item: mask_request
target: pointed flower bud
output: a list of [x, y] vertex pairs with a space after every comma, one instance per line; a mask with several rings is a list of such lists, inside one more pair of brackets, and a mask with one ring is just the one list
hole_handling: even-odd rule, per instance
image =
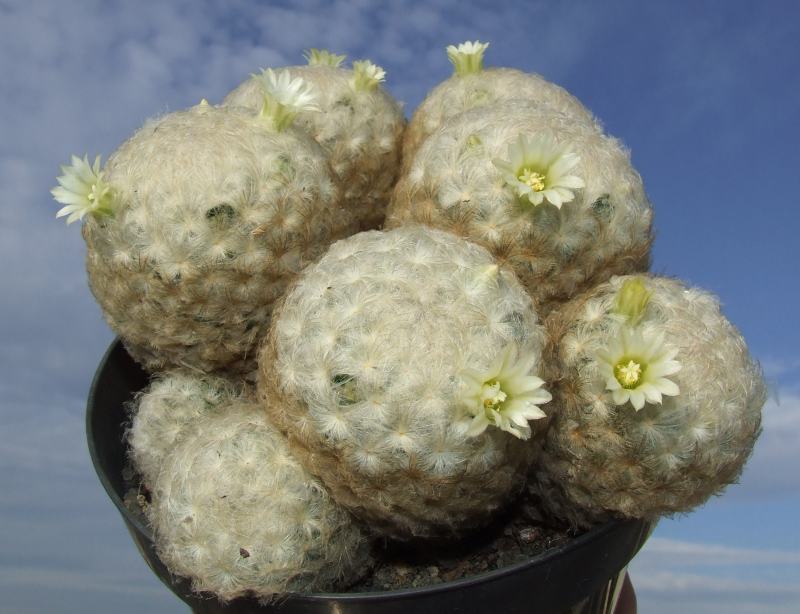
[[640, 276], [625, 280], [617, 295], [614, 307], [614, 312], [627, 318], [629, 325], [634, 326], [639, 323], [643, 315], [652, 294], [647, 288]]
[[322, 66], [339, 67], [346, 58], [345, 55], [334, 54], [325, 49], [320, 49], [312, 48], [304, 52], [304, 56], [309, 66]]
[[358, 91], [373, 91], [379, 84], [385, 80], [385, 70], [381, 67], [367, 60], [353, 62], [353, 87]]
[[460, 43], [458, 46], [450, 45], [446, 48], [448, 57], [454, 66], [455, 74], [461, 76], [468, 74], [481, 72], [483, 68], [483, 54], [490, 43], [481, 43], [480, 41], [468, 42]]

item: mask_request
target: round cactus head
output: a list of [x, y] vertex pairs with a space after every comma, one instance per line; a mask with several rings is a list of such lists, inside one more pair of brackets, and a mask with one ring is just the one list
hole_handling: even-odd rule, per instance
[[548, 81], [539, 75], [509, 68], [483, 68], [483, 56], [490, 44], [474, 41], [446, 47], [447, 55], [454, 67], [454, 74], [431, 91], [416, 110], [406, 131], [403, 143], [403, 172], [407, 172], [421, 144], [439, 129], [447, 125], [460, 114], [475, 108], [492, 106], [513, 100], [524, 100], [548, 107], [554, 111], [562, 113], [574, 121], [601, 130], [592, 114], [573, 96], [559, 86]]
[[131, 424], [126, 436], [129, 447], [129, 455], [133, 465], [149, 488], [153, 486], [165, 459], [182, 436], [199, 419], [210, 414], [220, 412], [245, 393], [242, 386], [230, 380], [209, 375], [200, 378], [196, 373], [183, 370], [158, 373], [146, 389], [139, 393], [130, 405]]
[[303, 111], [298, 114], [295, 124], [314, 138], [328, 154], [332, 168], [344, 187], [344, 204], [358, 222], [362, 230], [379, 227], [384, 221], [385, 211], [398, 171], [402, 136], [405, 125], [401, 105], [389, 95], [381, 85], [385, 78], [385, 70], [366, 60], [353, 62], [352, 69], [341, 67], [345, 56], [333, 54], [326, 50], [312, 49], [306, 54], [309, 65], [266, 70], [239, 85], [224, 98], [223, 105], [259, 109], [264, 94], [270, 87], [270, 74], [286, 79], [302, 79], [314, 87], [317, 108]]
[[[148, 123], [113, 154], [102, 170], [82, 164], [61, 181], [74, 190], [69, 194], [54, 194], [63, 202], [78, 199], [86, 206], [99, 202], [103, 206], [89, 210], [82, 232], [88, 246], [87, 265], [90, 286], [112, 329], [122, 337], [130, 352], [150, 370], [181, 366], [208, 371], [219, 369], [244, 372], [254, 370], [254, 348], [266, 330], [273, 302], [282, 294], [289, 280], [334, 240], [353, 232], [352, 219], [340, 205], [340, 189], [319, 146], [304, 133], [283, 125], [295, 106], [279, 91], [260, 115], [241, 109], [218, 108], [204, 103]], [[305, 96], [296, 108], [308, 106]]]
[[387, 219], [389, 229], [408, 223], [421, 223], [454, 232], [487, 248], [497, 259], [510, 265], [535, 301], [542, 317], [561, 302], [617, 274], [645, 271], [649, 264], [652, 212], [640, 178], [619, 142], [551, 108], [518, 99], [463, 113], [431, 137], [420, 148], [407, 174], [402, 176], [394, 192]]
[[740, 333], [721, 315], [717, 301], [704, 291], [687, 287], [671, 279], [641, 276], [617, 277], [569, 303], [546, 321], [549, 334], [546, 365], [554, 386], [554, 417], [546, 438], [545, 449], [533, 471], [532, 488], [553, 516], [583, 527], [618, 516], [650, 519], [695, 508], [737, 479], [759, 432], [765, 388], [758, 365], [750, 358]]
[[152, 490], [148, 516], [153, 527], [157, 552], [171, 573], [190, 579], [194, 591], [214, 593], [222, 602], [246, 595], [266, 599], [277, 593], [327, 591], [357, 580], [370, 566], [368, 543], [365, 536], [344, 510], [333, 502], [319, 483], [291, 456], [285, 438], [268, 423], [262, 407], [239, 399], [196, 420], [165, 458]]
[[320, 261], [307, 269], [283, 300], [261, 354], [259, 387], [267, 399], [280, 397], [281, 403], [269, 404], [272, 419], [296, 445], [300, 459], [327, 484], [333, 496], [381, 532], [397, 537], [450, 534], [479, 525], [523, 487], [525, 471], [538, 448], [536, 433], [543, 428], [545, 413], [538, 407], [551, 399], [537, 375], [544, 335], [530, 300], [511, 272], [499, 268], [485, 250], [455, 236], [421, 227], [409, 227], [388, 232], [365, 232], [336, 243]]

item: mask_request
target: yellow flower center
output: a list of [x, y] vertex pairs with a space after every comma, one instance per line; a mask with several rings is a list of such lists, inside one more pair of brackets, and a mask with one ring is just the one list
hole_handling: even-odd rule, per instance
[[521, 182], [531, 187], [535, 192], [539, 192], [545, 190], [545, 182], [546, 176], [540, 173], [524, 167], [518, 177]]
[[634, 388], [640, 383], [643, 373], [643, 368], [641, 364], [631, 359], [626, 363], [624, 359], [614, 366], [614, 374], [617, 380], [623, 388], [628, 389]]
[[492, 410], [498, 410], [499, 406], [507, 399], [507, 394], [503, 392], [498, 381], [492, 381], [484, 384], [482, 388], [481, 397], [484, 409], [489, 417]]

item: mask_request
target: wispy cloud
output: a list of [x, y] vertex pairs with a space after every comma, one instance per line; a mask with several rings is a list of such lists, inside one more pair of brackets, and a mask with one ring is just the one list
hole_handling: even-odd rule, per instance
[[755, 498], [768, 496], [777, 497], [800, 492], [800, 474], [789, 469], [800, 465], [800, 393], [786, 391], [777, 398], [771, 397], [767, 402], [763, 411], [763, 431], [755, 447], [753, 454], [745, 468], [739, 485], [730, 489], [729, 494], [736, 498]]
[[700, 543], [653, 537], [648, 540], [640, 563], [648, 566], [655, 567], [665, 565], [684, 568], [688, 566], [694, 567], [699, 566], [720, 565], [724, 566], [735, 565], [759, 565], [782, 564], [800, 566], [800, 552], [794, 551], [764, 550], [740, 548], [733, 548], [721, 545]]
[[2, 581], [0, 585], [6, 584], [7, 588], [14, 587], [24, 587], [28, 590], [34, 590], [38, 588], [45, 588], [49, 590], [72, 591], [85, 591], [115, 593], [126, 595], [141, 595], [162, 596], [164, 592], [160, 588], [131, 582], [129, 575], [124, 569], [115, 573], [111, 572], [94, 570], [90, 572], [77, 570], [57, 569], [48, 569], [40, 567], [13, 567], [0, 565], [0, 577]]
[[765, 373], [768, 378], [779, 378], [788, 374], [797, 374], [800, 369], [800, 359], [792, 357], [792, 358], [768, 356], [760, 361]]
[[680, 606], [680, 611], [703, 612], [758, 612], [766, 614], [782, 614], [800, 606], [800, 586], [796, 581], [800, 568], [800, 552], [748, 549], [651, 537], [630, 566], [630, 572], [643, 611], [657, 613], [674, 612]]

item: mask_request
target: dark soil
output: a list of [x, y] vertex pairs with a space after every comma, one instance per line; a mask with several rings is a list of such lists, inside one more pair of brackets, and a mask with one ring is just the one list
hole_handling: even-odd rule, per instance
[[[525, 495], [517, 501], [489, 527], [455, 542], [432, 541], [400, 543], [378, 539], [373, 545], [376, 564], [372, 571], [352, 587], [342, 587], [350, 592], [384, 591], [428, 586], [456, 580], [521, 563], [548, 550], [561, 546], [577, 535], [565, 529], [548, 526], [542, 519], [535, 501]], [[143, 511], [149, 503], [150, 494], [130, 469], [125, 469], [123, 476], [128, 486], [125, 499], [125, 506], [146, 525], [147, 521]]]
[[350, 592], [361, 592], [391, 590], [428, 586], [461, 579], [524, 562], [537, 555], [568, 542], [575, 535], [567, 531], [549, 527], [543, 521], [534, 502], [522, 497], [489, 527], [465, 537], [456, 543], [426, 541], [418, 543], [407, 543], [377, 542], [373, 548], [377, 563], [372, 573], [350, 588]]

